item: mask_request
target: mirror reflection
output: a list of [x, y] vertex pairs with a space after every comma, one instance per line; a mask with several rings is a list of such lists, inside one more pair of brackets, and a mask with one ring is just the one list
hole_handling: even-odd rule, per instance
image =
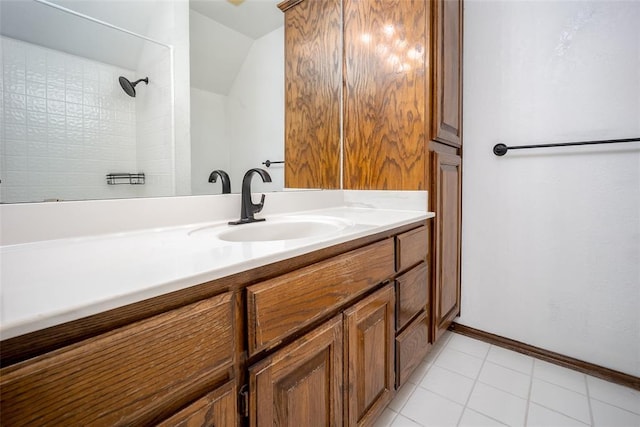
[[240, 192], [243, 173], [254, 166], [267, 169], [274, 183], [254, 183], [255, 191], [274, 191], [283, 189], [283, 164], [274, 164], [267, 168], [262, 162], [284, 160], [284, 43], [283, 14], [277, 9], [275, 0], [139, 1], [115, 2], [107, 0], [82, 1], [2, 0], [0, 14], [2, 60], [0, 156], [0, 203], [210, 194], [222, 194], [221, 181], [209, 182], [211, 171], [224, 170], [230, 175], [231, 192]]

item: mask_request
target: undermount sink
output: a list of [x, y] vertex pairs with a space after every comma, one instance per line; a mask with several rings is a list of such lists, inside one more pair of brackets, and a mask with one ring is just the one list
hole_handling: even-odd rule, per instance
[[240, 225], [229, 225], [205, 227], [191, 231], [189, 235], [194, 237], [201, 236], [212, 236], [224, 241], [235, 242], [246, 242], [290, 240], [326, 236], [354, 225], [351, 221], [333, 217], [311, 216], [286, 216], [288, 217], [269, 218], [265, 221]]

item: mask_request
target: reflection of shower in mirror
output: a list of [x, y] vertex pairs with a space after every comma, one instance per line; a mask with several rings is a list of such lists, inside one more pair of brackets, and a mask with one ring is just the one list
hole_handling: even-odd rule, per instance
[[127, 95], [131, 96], [132, 97], [136, 97], [136, 92], [135, 87], [138, 83], [143, 82], [148, 85], [149, 81], [148, 77], [143, 78], [145, 79], [140, 79], [132, 83], [131, 81], [126, 78], [120, 75], [119, 80], [120, 85]]

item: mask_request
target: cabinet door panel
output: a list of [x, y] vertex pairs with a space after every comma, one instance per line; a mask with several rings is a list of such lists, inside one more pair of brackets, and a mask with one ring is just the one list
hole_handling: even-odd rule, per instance
[[426, 138], [426, 96], [428, 88], [426, 71], [428, 50], [426, 43], [428, 9], [424, 0], [344, 0], [344, 43], [345, 47], [344, 82], [344, 189], [421, 190], [425, 189], [424, 174], [425, 161], [423, 148]]
[[314, 0], [299, 2], [285, 11], [285, 186], [289, 188], [340, 188], [340, 110], [341, 106], [340, 97], [342, 80], [341, 21], [341, 2], [337, 0]]
[[461, 160], [460, 156], [434, 151], [433, 156], [434, 184], [436, 204], [435, 230], [435, 260], [434, 317], [435, 339], [437, 339], [459, 313], [460, 309], [460, 229], [461, 211], [460, 207], [461, 189]]
[[433, 43], [434, 55], [434, 86], [433, 127], [431, 139], [458, 147], [462, 144], [461, 136], [462, 130], [462, 0], [437, 0], [432, 2], [434, 21], [434, 38]]
[[237, 406], [237, 398], [235, 381], [231, 381], [203, 397], [158, 425], [158, 427], [232, 427], [238, 425]]
[[391, 400], [394, 383], [393, 349], [394, 331], [393, 326], [395, 298], [393, 286], [388, 285], [345, 311], [345, 351], [348, 362], [347, 382], [348, 386], [347, 410], [348, 414], [346, 425], [354, 426], [368, 423], [376, 418]]
[[343, 338], [342, 315], [339, 315], [293, 343], [253, 366], [249, 370], [250, 392], [250, 426], [342, 426], [343, 376]]

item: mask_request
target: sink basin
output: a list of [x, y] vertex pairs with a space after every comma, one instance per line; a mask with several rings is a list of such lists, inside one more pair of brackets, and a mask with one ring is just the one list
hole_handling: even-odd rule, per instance
[[327, 236], [354, 225], [351, 221], [333, 217], [313, 216], [286, 216], [288, 217], [271, 218], [261, 222], [233, 226], [229, 225], [206, 227], [191, 231], [189, 236], [208, 236], [215, 237], [223, 241], [236, 242], [274, 241], [289, 240]]

